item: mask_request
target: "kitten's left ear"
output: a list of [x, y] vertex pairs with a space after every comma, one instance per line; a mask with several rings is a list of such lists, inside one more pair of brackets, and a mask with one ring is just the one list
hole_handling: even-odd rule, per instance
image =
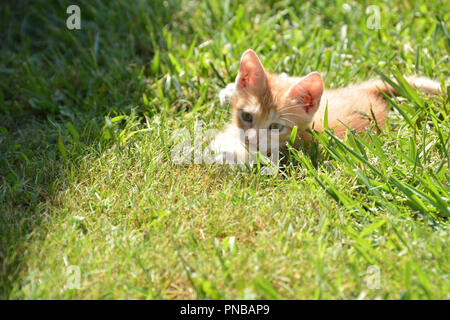
[[300, 80], [291, 87], [288, 91], [288, 97], [292, 99], [298, 103], [304, 110], [308, 115], [313, 115], [317, 111], [324, 88], [323, 84], [323, 80], [318, 72], [313, 72], [308, 75]]
[[266, 77], [264, 68], [258, 57], [254, 51], [248, 48], [243, 54], [241, 58], [240, 64], [239, 73], [236, 79], [236, 85], [238, 90], [245, 90], [257, 95], [262, 94], [266, 87]]

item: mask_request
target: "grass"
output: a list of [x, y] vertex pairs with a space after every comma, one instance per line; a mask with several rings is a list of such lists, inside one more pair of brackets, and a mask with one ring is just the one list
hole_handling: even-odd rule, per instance
[[[449, 76], [449, 13], [444, 1], [379, 1], [367, 3], [315, 1], [301, 4], [296, 1], [263, 1], [238, 4], [232, 1], [80, 1], [82, 30], [68, 30], [65, 26], [67, 1], [7, 1], [0, 10], [2, 46], [0, 52], [0, 297], [4, 299], [112, 299], [256, 298], [287, 299], [450, 299], [449, 202], [449, 97], [444, 82]], [[322, 73], [327, 87], [336, 87], [382, 75], [400, 78], [404, 75], [419, 74], [443, 81], [443, 96], [428, 96], [416, 92], [400, 81], [401, 98], [390, 98], [391, 114], [382, 134], [374, 134], [375, 125], [363, 136], [350, 135], [342, 142], [329, 131], [316, 135], [317, 143], [310, 152], [291, 150], [283, 170], [274, 176], [264, 176], [255, 171], [236, 171], [221, 165], [178, 165], [171, 162], [172, 132], [186, 127], [192, 134], [195, 121], [202, 121], [210, 128], [221, 128], [229, 119], [229, 110], [218, 105], [218, 91], [236, 75], [240, 54], [251, 46], [270, 71], [301, 75], [316, 70]], [[380, 8], [380, 29], [368, 29], [365, 8], [374, 4]], [[78, 277], [80, 286], [69, 286]]]

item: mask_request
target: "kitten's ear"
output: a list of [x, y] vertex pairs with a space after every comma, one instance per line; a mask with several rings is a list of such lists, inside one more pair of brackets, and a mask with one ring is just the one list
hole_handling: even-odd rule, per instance
[[317, 111], [324, 88], [323, 84], [323, 80], [318, 72], [313, 72], [308, 75], [300, 80], [291, 87], [288, 91], [288, 97], [299, 103], [304, 109], [307, 114], [312, 115]]
[[253, 50], [249, 49], [243, 53], [240, 62], [240, 66], [238, 75], [236, 79], [237, 90], [247, 90], [255, 94], [259, 94], [263, 93], [266, 87], [266, 78], [264, 68], [256, 54]]

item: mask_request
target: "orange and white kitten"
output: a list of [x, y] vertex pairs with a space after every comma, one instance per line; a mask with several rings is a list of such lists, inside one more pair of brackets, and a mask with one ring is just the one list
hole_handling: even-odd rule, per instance
[[[318, 72], [313, 72], [303, 78], [272, 74], [266, 71], [254, 51], [248, 48], [241, 57], [239, 72], [235, 82], [230, 84], [220, 92], [220, 99], [222, 106], [231, 102], [232, 110], [232, 123], [213, 141], [212, 146], [217, 154], [246, 154], [246, 145], [239, 137], [239, 129], [247, 130], [252, 129], [267, 129], [270, 134], [276, 135], [279, 140], [279, 145], [283, 146], [288, 140], [294, 126], [298, 127], [298, 134], [304, 142], [309, 143], [310, 137], [305, 131], [308, 127], [319, 131], [323, 130], [323, 119], [328, 105], [328, 127], [333, 130], [336, 136], [343, 138], [346, 131], [346, 126], [358, 132], [365, 130], [374, 118], [379, 127], [383, 127], [388, 110], [388, 104], [380, 91], [390, 94], [398, 94], [393, 88], [380, 80], [373, 80], [333, 90], [324, 90], [323, 80]], [[422, 91], [435, 94], [439, 92], [441, 86], [438, 82], [422, 77], [412, 77], [406, 79], [412, 87]]]

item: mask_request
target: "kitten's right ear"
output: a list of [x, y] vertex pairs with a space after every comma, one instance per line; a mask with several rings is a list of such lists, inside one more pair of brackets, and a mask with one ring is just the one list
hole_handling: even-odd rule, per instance
[[236, 79], [236, 86], [238, 90], [246, 90], [258, 95], [263, 93], [266, 87], [266, 78], [264, 68], [256, 54], [253, 50], [249, 49], [243, 53], [241, 58], [239, 71], [238, 75]]
[[301, 79], [291, 87], [288, 91], [288, 97], [292, 99], [294, 103], [302, 107], [306, 114], [312, 116], [318, 109], [322, 94], [324, 90], [323, 80], [318, 72], [313, 72]]

